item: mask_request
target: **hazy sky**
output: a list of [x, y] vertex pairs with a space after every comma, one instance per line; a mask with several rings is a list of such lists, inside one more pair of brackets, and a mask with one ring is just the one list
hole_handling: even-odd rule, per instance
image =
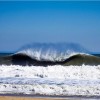
[[95, 52], [100, 52], [100, 1], [96, 2], [78, 2], [74, 1], [68, 2], [42, 2], [44, 1], [38, 2], [31, 2], [26, 2], [24, 1], [22, 2], [0, 1], [0, 51], [13, 51], [18, 49], [22, 46], [26, 44], [37, 42], [41, 43], [42, 42], [48, 43], [52, 42], [56, 43], [61, 42], [71, 42], [80, 44], [89, 50]]

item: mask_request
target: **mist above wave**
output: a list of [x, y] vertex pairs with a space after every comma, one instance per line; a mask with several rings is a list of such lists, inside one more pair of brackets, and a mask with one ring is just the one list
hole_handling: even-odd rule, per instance
[[22, 47], [18, 52], [19, 53], [25, 54], [31, 57], [32, 58], [34, 58], [38, 60], [46, 60], [55, 61], [59, 61], [66, 60], [64, 59], [71, 57], [69, 56], [75, 55], [81, 53], [89, 53], [89, 51], [85, 49], [85, 48], [78, 44], [72, 43], [32, 43], [34, 44], [29, 44]]

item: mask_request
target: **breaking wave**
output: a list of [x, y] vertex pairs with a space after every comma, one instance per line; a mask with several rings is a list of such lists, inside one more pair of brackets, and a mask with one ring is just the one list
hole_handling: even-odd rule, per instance
[[16, 53], [14, 54], [2, 57], [0, 57], [0, 64], [11, 65], [11, 64], [14, 65], [18, 65], [27, 66], [25, 65], [33, 66], [31, 65], [36, 66], [40, 66], [57, 65], [61, 65], [65, 66], [74, 65], [79, 65], [79, 66], [83, 64], [88, 65], [99, 65], [100, 63], [100, 57], [98, 57], [88, 54], [91, 53], [79, 45], [75, 44], [66, 44], [62, 43], [58, 44], [40, 44], [36, 43], [32, 45], [29, 45], [25, 47]]
[[0, 93], [6, 94], [23, 94], [42, 95], [47, 96], [45, 95], [56, 96], [96, 96], [100, 96], [100, 57], [92, 55], [91, 54], [91, 53], [79, 45], [75, 44], [67, 44], [63, 43], [57, 44], [40, 44], [37, 43], [23, 47], [17, 52], [13, 54], [0, 57]]
[[17, 53], [17, 54], [21, 54], [19, 53], [27, 55], [32, 58], [34, 59], [41, 60], [57, 61], [61, 61], [66, 59], [70, 57], [71, 56], [81, 53], [87, 53], [87, 54], [90, 52], [78, 44], [72, 43], [54, 43], [56, 44], [52, 43], [47, 43], [49, 44], [45, 43], [35, 43], [33, 44], [27, 45], [21, 48]]

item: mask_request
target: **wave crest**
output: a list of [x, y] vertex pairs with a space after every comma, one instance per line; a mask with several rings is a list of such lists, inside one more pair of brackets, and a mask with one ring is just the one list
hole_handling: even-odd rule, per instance
[[85, 49], [81, 46], [79, 44], [69, 43], [59, 43], [55, 44], [51, 43], [47, 44], [48, 43], [34, 43], [34, 44], [23, 46], [25, 47], [21, 47], [23, 48], [18, 52], [16, 53], [21, 54], [19, 53], [24, 54], [30, 56], [30, 57], [38, 60], [42, 60], [57, 61], [62, 61], [70, 57], [71, 56], [82, 53], [89, 53], [89, 51]]

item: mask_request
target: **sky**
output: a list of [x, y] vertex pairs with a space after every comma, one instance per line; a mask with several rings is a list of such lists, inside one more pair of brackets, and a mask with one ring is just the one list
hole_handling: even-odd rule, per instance
[[36, 43], [34, 42], [45, 43], [56, 43], [60, 42], [73, 43], [77, 43], [88, 49], [89, 51], [96, 52], [100, 52], [100, 1], [58, 1], [50, 1], [4, 1], [0, 1], [0, 51], [2, 51], [9, 52], [18, 50], [18, 49], [27, 44]]

